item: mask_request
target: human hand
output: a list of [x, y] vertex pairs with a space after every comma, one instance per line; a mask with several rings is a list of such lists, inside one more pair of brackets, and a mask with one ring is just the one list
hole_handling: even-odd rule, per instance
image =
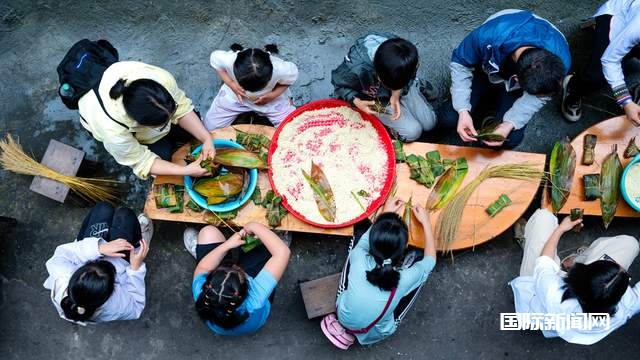
[[375, 101], [368, 101], [362, 100], [356, 97], [355, 99], [354, 97], [353, 103], [358, 109], [367, 114], [373, 115], [377, 115], [377, 113], [370, 107], [375, 105]]
[[624, 110], [628, 120], [630, 120], [636, 127], [640, 126], [640, 106], [634, 102], [630, 102], [625, 105], [624, 106]]
[[206, 158], [203, 156], [199, 156], [197, 160], [189, 164], [184, 167], [184, 173], [183, 175], [195, 177], [200, 177], [209, 174], [209, 172], [205, 169], [200, 166], [201, 162]]
[[216, 152], [213, 143], [212, 139], [210, 139], [202, 143], [201, 155], [200, 157], [204, 159], [210, 158], [214, 158]]
[[477, 132], [474, 127], [472, 118], [469, 112], [465, 110], [460, 112], [457, 127], [457, 131], [460, 137], [464, 141], [469, 142], [476, 141], [475, 136], [477, 136]]
[[424, 226], [422, 227], [431, 226], [429, 212], [423, 207], [419, 205], [415, 205], [412, 207], [412, 211], [417, 220]]
[[234, 248], [236, 248], [245, 244], [245, 240], [243, 239], [247, 234], [247, 232], [243, 229], [235, 233], [228, 239], [224, 242], [224, 244], [228, 250], [230, 250]]
[[383, 208], [383, 213], [388, 212], [395, 212], [397, 213], [405, 203], [404, 201], [397, 197], [390, 197], [392, 198], [388, 198]]
[[136, 271], [140, 268], [144, 261], [148, 253], [149, 249], [149, 245], [145, 239], [141, 239], [140, 243], [140, 247], [137, 249], [131, 249], [129, 255], [129, 260], [132, 270]]
[[112, 257], [125, 257], [124, 251], [129, 251], [133, 249], [133, 247], [127, 240], [123, 239], [118, 239], [99, 245], [99, 251], [102, 255]]
[[267, 104], [273, 100], [277, 97], [274, 93], [275, 92], [271, 91], [259, 97], [258, 98], [258, 99], [254, 101], [254, 104], [259, 105], [263, 105]]
[[229, 86], [236, 96], [240, 104], [243, 104], [244, 100], [244, 98], [247, 98], [246, 92], [237, 82], [233, 81]]
[[[502, 135], [505, 139], [508, 137], [509, 133], [513, 130], [514, 126], [512, 123], [506, 122], [504, 122], [500, 124], [495, 128], [494, 133]], [[497, 147], [502, 145], [505, 141], [482, 141], [488, 146]]]
[[392, 90], [392, 93], [389, 102], [389, 104], [393, 113], [393, 115], [389, 118], [393, 121], [400, 119], [401, 113], [400, 100], [401, 90]]
[[558, 230], [562, 232], [562, 233], [566, 233], [567, 231], [572, 230], [575, 226], [579, 224], [582, 226], [582, 219], [578, 219], [574, 221], [571, 220], [570, 216], [566, 216], [558, 226]]

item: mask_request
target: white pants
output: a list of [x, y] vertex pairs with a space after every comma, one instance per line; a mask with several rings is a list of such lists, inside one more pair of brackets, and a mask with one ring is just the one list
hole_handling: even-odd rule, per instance
[[288, 90], [267, 104], [261, 105], [253, 104], [249, 99], [244, 99], [242, 104], [238, 101], [236, 96], [226, 84], [223, 84], [213, 101], [203, 121], [205, 128], [210, 131], [231, 125], [239, 114], [253, 111], [260, 115], [265, 116], [270, 120], [273, 125], [277, 127], [286, 117], [290, 113], [295, 110], [290, 98], [290, 91]]
[[[552, 233], [558, 227], [558, 218], [546, 209], [538, 209], [530, 218], [525, 227], [525, 247], [520, 272], [520, 276], [529, 276], [533, 275], [536, 260], [540, 255], [543, 248]], [[599, 238], [592, 243], [589, 248], [576, 258], [576, 262], [588, 264], [601, 259], [605, 254], [627, 270], [640, 251], [640, 247], [637, 240], [633, 237], [625, 235], [620, 235], [613, 237], [607, 237]], [[559, 265], [560, 261], [556, 253], [553, 260]]]
[[405, 141], [414, 141], [418, 139], [422, 133], [430, 130], [434, 128], [436, 124], [436, 116], [431, 106], [424, 97], [418, 90], [418, 81], [414, 81], [407, 94], [400, 98], [401, 115], [399, 119], [391, 121], [390, 106], [387, 114], [379, 114], [377, 117], [384, 125], [393, 130], [398, 134], [400, 140]]

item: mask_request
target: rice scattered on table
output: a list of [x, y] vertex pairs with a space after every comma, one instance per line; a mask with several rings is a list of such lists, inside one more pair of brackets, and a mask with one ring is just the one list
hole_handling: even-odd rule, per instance
[[272, 179], [275, 187], [293, 209], [311, 221], [321, 224], [331, 224], [321, 216], [314, 198], [313, 191], [303, 176], [301, 170], [310, 171], [312, 161], [320, 165], [328, 180], [332, 189], [337, 207], [335, 223], [342, 223], [355, 219], [364, 212], [352, 194], [364, 190], [370, 196], [358, 198], [365, 209], [380, 196], [388, 175], [387, 171], [389, 159], [382, 141], [371, 123], [362, 119], [358, 113], [348, 107], [344, 107], [322, 109], [305, 112], [283, 126], [278, 139], [278, 144], [271, 158]]

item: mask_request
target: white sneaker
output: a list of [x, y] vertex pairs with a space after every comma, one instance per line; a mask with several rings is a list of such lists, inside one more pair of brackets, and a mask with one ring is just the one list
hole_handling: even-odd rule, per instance
[[154, 231], [153, 224], [152, 220], [146, 215], [146, 214], [143, 213], [139, 214], [137, 218], [140, 224], [141, 230], [142, 239], [144, 239], [147, 243], [147, 245], [149, 245], [152, 239]]
[[189, 227], [184, 230], [183, 237], [183, 239], [184, 245], [187, 251], [192, 255], [195, 260], [196, 257], [196, 252], [197, 240], [199, 231], [197, 229], [190, 227]]

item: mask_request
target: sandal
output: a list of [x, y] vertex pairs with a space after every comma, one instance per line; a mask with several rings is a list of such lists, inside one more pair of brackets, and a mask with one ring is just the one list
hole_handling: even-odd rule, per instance
[[346, 332], [346, 330], [339, 322], [334, 312], [323, 318], [320, 324], [321, 329], [324, 334], [329, 340], [333, 345], [343, 350], [347, 350], [350, 346], [354, 344], [355, 340], [355, 336]]

